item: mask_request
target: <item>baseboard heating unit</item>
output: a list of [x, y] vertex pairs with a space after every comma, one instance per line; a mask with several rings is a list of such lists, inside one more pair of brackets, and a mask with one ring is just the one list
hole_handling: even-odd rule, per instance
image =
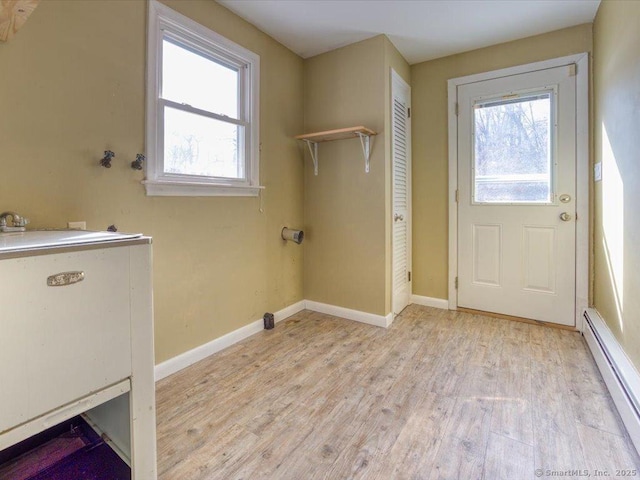
[[595, 309], [589, 308], [584, 313], [584, 336], [605, 382], [636, 449], [640, 453], [640, 375], [627, 356], [613, 334]]

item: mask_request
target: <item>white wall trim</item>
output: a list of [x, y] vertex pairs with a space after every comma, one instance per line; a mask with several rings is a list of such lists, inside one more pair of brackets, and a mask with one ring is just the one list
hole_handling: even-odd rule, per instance
[[576, 317], [576, 328], [584, 332], [583, 312], [589, 305], [589, 263], [590, 259], [589, 194], [590, 179], [589, 124], [589, 59], [588, 54], [584, 53], [576, 61], [577, 66], [576, 89], [576, 212], [576, 301], [575, 307]]
[[[274, 313], [274, 317], [275, 323], [277, 323], [288, 318], [289, 317], [305, 309], [306, 309], [305, 300], [300, 300], [302, 301], [297, 302]], [[260, 318], [259, 322], [264, 322]]]
[[308, 300], [305, 300], [306, 309], [325, 314], [336, 316], [355, 321], [372, 325], [386, 328], [390, 326], [393, 320], [393, 313], [390, 313], [385, 316], [374, 314], [332, 305]]
[[411, 299], [411, 303], [423, 306], [431, 307], [448, 310], [449, 308], [449, 302], [447, 299], [443, 299], [424, 296], [412, 294]]
[[458, 188], [458, 177], [457, 160], [458, 156], [457, 147], [457, 140], [458, 136], [457, 127], [457, 81], [462, 79], [450, 79], [448, 82], [448, 147], [449, 157], [448, 161], [449, 165], [448, 174], [449, 183], [448, 200], [449, 213], [448, 232], [449, 245], [448, 246], [449, 267], [448, 278], [448, 308], [451, 310], [457, 310], [457, 298], [456, 279], [458, 270], [457, 259], [458, 229], [457, 231], [458, 219], [458, 214], [456, 198], [456, 192]]
[[640, 375], [624, 352], [622, 348], [599, 314], [595, 309], [589, 308], [584, 312], [584, 336], [626, 428], [636, 448], [640, 453]]
[[[263, 318], [253, 322], [229, 333], [163, 362], [155, 366], [155, 380], [158, 381], [191, 365], [240, 341], [264, 329]], [[305, 301], [303, 300], [274, 313], [275, 321], [278, 322], [287, 318], [292, 315], [305, 309]]]
[[448, 113], [449, 189], [448, 193], [449, 205], [449, 243], [448, 248], [449, 264], [448, 287], [448, 307], [452, 310], [457, 310], [457, 291], [454, 286], [458, 270], [457, 260], [458, 224], [457, 205], [455, 201], [455, 195], [458, 188], [457, 149], [457, 141], [458, 137], [456, 107], [458, 86], [465, 84], [572, 64], [577, 64], [576, 93], [576, 120], [576, 209], [578, 221], [576, 223], [576, 279], [575, 320], [576, 328], [583, 330], [582, 313], [588, 304], [589, 228], [589, 175], [590, 171], [589, 154], [589, 101], [588, 92], [589, 72], [588, 53], [582, 53], [549, 60], [456, 78], [448, 80]]

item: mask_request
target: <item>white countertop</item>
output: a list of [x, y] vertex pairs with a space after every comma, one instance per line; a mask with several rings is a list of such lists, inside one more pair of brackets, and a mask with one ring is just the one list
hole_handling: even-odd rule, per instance
[[133, 239], [142, 237], [142, 234], [132, 234], [108, 232], [104, 231], [97, 232], [91, 231], [69, 230], [34, 230], [23, 232], [10, 232], [4, 233], [0, 232], [0, 253], [66, 246], [81, 245]]

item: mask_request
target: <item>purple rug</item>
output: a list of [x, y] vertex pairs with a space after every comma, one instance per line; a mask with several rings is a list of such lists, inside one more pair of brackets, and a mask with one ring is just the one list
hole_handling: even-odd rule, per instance
[[126, 464], [80, 416], [72, 419], [0, 452], [0, 479], [5, 480], [131, 480], [130, 468]]

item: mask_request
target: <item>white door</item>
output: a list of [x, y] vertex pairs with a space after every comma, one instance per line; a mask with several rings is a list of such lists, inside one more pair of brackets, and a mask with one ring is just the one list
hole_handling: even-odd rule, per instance
[[576, 171], [576, 115], [575, 66], [571, 65], [494, 79], [458, 86], [458, 306], [566, 325], [575, 325]]
[[411, 130], [410, 107], [410, 87], [393, 69], [391, 73], [392, 85], [391, 93], [392, 101], [391, 109], [392, 121], [392, 163], [392, 263], [393, 267], [392, 288], [392, 295], [393, 313], [398, 314], [409, 304], [411, 293], [411, 230], [410, 223], [411, 179], [410, 175], [411, 161]]

